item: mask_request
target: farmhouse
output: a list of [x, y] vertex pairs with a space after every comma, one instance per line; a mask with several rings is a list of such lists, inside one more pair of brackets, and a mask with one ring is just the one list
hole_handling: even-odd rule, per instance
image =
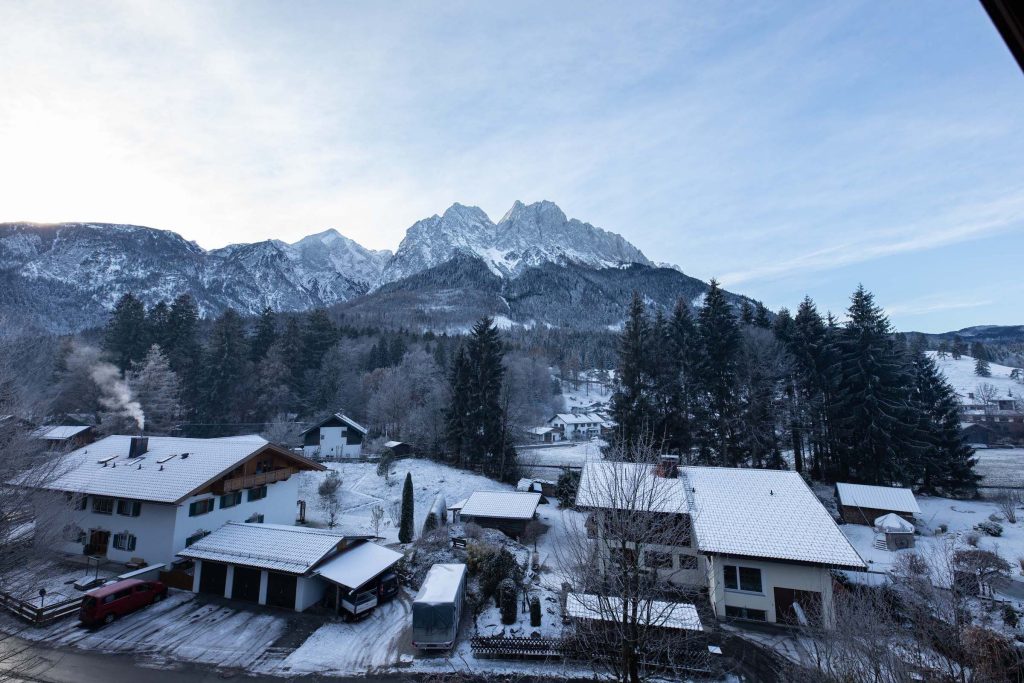
[[194, 560], [193, 591], [252, 603], [302, 611], [323, 601], [336, 610], [357, 614], [373, 609], [385, 593], [389, 597], [397, 593], [397, 579], [388, 572], [403, 555], [372, 543], [363, 536], [351, 537], [339, 531], [282, 525], [230, 522], [177, 554], [181, 557]]
[[525, 530], [526, 526], [534, 517], [541, 498], [541, 493], [525, 492], [491, 491], [476, 491], [462, 504], [458, 513], [461, 520], [473, 522], [483, 527], [497, 529], [512, 537], [518, 538]]
[[562, 439], [569, 440], [581, 440], [599, 437], [602, 432], [602, 427], [606, 421], [603, 417], [595, 413], [574, 414], [570, 413], [555, 414], [550, 420], [546, 423], [557, 430], [560, 434]]
[[872, 525], [874, 520], [889, 513], [894, 513], [912, 523], [915, 515], [920, 514], [920, 509], [911, 490], [906, 488], [879, 486], [845, 483], [836, 483], [836, 494], [840, 515], [844, 522], [852, 524]]
[[323, 466], [273, 445], [256, 435], [208, 439], [157, 437], [111, 436], [61, 456], [54, 479], [38, 482], [33, 478], [11, 483], [35, 486], [53, 495], [36, 496], [36, 519], [59, 521], [64, 531], [58, 550], [79, 555], [84, 553], [120, 562], [162, 564], [171, 562], [177, 552], [229, 521], [294, 522], [298, 487], [294, 473], [306, 470], [324, 470]]
[[[681, 586], [705, 588], [717, 617], [792, 624], [819, 616], [827, 623], [832, 623], [832, 568], [865, 569], [864, 563], [798, 473], [786, 471], [705, 467], [678, 467], [678, 457], [666, 455], [660, 463], [587, 462], [583, 469], [576, 504], [592, 513], [590, 528], [599, 542], [599, 565], [602, 572], [622, 561], [637, 562], [660, 580]], [[648, 518], [651, 524], [673, 529], [673, 535], [662, 537], [663, 544], [625, 543], [635, 549], [631, 554], [622, 550], [622, 541], [611, 538], [608, 520], [614, 510], [631, 510]]]
[[363, 441], [368, 431], [367, 429], [342, 413], [336, 413], [302, 432], [303, 442], [303, 455], [308, 458], [316, 460], [321, 460], [329, 458], [358, 458], [361, 454]]

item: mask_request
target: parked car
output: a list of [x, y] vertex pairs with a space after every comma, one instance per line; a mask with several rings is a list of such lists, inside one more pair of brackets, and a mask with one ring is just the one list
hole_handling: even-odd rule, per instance
[[86, 625], [109, 624], [117, 618], [164, 599], [167, 594], [167, 586], [159, 581], [146, 581], [135, 579], [127, 579], [112, 583], [90, 591], [84, 596], [79, 616], [80, 621]]

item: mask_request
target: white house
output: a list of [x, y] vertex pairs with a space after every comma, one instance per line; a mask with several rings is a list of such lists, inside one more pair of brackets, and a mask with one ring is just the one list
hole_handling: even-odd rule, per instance
[[274, 445], [256, 435], [207, 439], [160, 437], [110, 436], [60, 457], [53, 480], [46, 481], [37, 500], [37, 519], [59, 519], [65, 529], [60, 550], [69, 553], [101, 556], [119, 562], [143, 560], [150, 565], [172, 562], [177, 552], [228, 522], [294, 523], [298, 490], [297, 471], [321, 470], [325, 467]]
[[358, 458], [362, 450], [362, 444], [368, 430], [350, 418], [341, 413], [337, 413], [302, 432], [303, 442], [303, 454], [308, 458], [319, 460], [330, 458]]
[[673, 545], [642, 544], [639, 557], [630, 558], [669, 583], [707, 589], [712, 608], [718, 617], [792, 624], [819, 614], [829, 623], [832, 619], [832, 569], [865, 569], [863, 561], [798, 473], [786, 471], [705, 467], [678, 467], [676, 458], [668, 455], [662, 463], [587, 462], [583, 468], [576, 505], [593, 512], [590, 526], [601, 545], [600, 567], [606, 572], [612, 563], [621, 561], [621, 544], [605, 541], [604, 510], [630, 509], [654, 516], [676, 516], [679, 530], [671, 536]]
[[387, 573], [404, 555], [367, 541], [365, 536], [348, 536], [342, 531], [282, 525], [231, 522], [179, 552], [179, 556], [194, 560], [193, 591], [252, 603], [302, 611], [324, 600], [339, 611], [359, 614], [374, 608], [380, 600], [397, 592], [397, 578]]
[[555, 414], [546, 424], [561, 432], [565, 440], [580, 440], [593, 438], [601, 435], [602, 426], [607, 422], [601, 415], [594, 413], [583, 413], [579, 414], [567, 413]]

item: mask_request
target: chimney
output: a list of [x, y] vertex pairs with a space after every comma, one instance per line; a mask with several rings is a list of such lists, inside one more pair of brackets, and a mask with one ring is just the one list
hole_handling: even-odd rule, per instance
[[678, 469], [680, 458], [678, 455], [667, 455], [661, 455], [655, 470], [655, 476], [670, 479], [674, 479], [678, 477]]
[[128, 458], [133, 458], [138, 457], [146, 453], [148, 449], [148, 437], [135, 436], [131, 437]]

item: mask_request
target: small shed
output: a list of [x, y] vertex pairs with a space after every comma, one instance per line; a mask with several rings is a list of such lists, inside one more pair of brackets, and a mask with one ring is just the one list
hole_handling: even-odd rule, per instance
[[92, 426], [84, 425], [44, 425], [33, 431], [31, 437], [45, 441], [48, 448], [57, 449], [78, 449], [95, 441], [95, 431]]
[[534, 517], [541, 498], [541, 493], [500, 491], [476, 491], [466, 500], [459, 514], [461, 520], [473, 522], [483, 527], [497, 529], [512, 537], [517, 538], [525, 531], [525, 527]]
[[920, 509], [911, 490], [907, 488], [879, 486], [847, 483], [836, 483], [836, 494], [840, 514], [844, 522], [871, 526], [874, 520], [890, 513], [894, 513], [909, 522], [913, 523], [915, 515], [920, 514]]
[[886, 548], [891, 551], [913, 548], [915, 544], [915, 526], [895, 513], [889, 513], [874, 520], [874, 525], [877, 531], [885, 534]]
[[521, 478], [517, 484], [517, 491], [524, 492], [532, 492], [541, 493], [542, 496], [540, 500], [541, 504], [546, 504], [548, 501], [545, 496], [553, 494], [553, 486], [549, 485], [549, 490], [545, 492], [545, 482], [539, 480], [528, 478]]
[[390, 451], [396, 458], [401, 457], [406, 457], [412, 455], [414, 449], [412, 445], [408, 443], [399, 441], [388, 441], [383, 444], [384, 449]]
[[398, 580], [392, 569], [404, 556], [400, 553], [368, 541], [361, 541], [323, 563], [313, 573], [331, 584], [334, 590], [327, 589], [326, 603], [337, 612], [357, 616], [375, 608], [378, 604], [396, 595], [398, 591]]
[[551, 426], [539, 426], [526, 429], [526, 434], [529, 441], [536, 443], [555, 443], [562, 440], [562, 432]]
[[302, 432], [303, 442], [303, 455], [308, 458], [322, 460], [328, 458], [357, 458], [361, 455], [363, 441], [369, 430], [340, 412], [332, 415]]

